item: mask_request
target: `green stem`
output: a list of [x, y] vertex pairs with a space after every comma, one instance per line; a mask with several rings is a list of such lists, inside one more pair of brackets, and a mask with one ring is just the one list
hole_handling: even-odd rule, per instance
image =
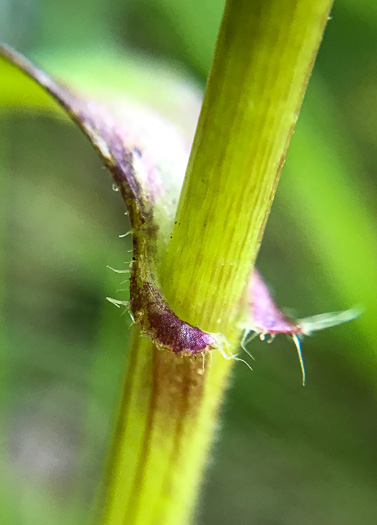
[[257, 255], [280, 174], [331, 5], [330, 0], [228, 0], [188, 168], [181, 196], [171, 243], [162, 268], [166, 296], [178, 315], [205, 330], [228, 332], [233, 324], [239, 307], [238, 302]]
[[[237, 324], [243, 292], [257, 254], [286, 153], [331, 5], [330, 0], [228, 0], [176, 218], [172, 239], [160, 268], [164, 291], [172, 308], [180, 317], [204, 330], [223, 333], [234, 348], [240, 336]], [[201, 358], [180, 357], [155, 349], [151, 341], [141, 338], [136, 326], [133, 331], [133, 342], [110, 467], [103, 524], [109, 525], [183, 525], [190, 520], [199, 489], [208, 450], [214, 431], [219, 407], [230, 370], [230, 362], [215, 351], [205, 358], [204, 369]]]
[[[108, 525], [121, 524], [143, 525], [152, 523], [169, 525], [186, 523], [193, 507], [198, 480], [196, 473], [198, 464], [203, 465], [213, 429], [213, 423], [220, 399], [216, 393], [224, 387], [226, 368], [214, 366], [216, 362], [222, 360], [221, 356], [206, 357], [203, 368], [202, 358], [192, 359], [180, 358], [170, 353], [157, 350], [147, 338], [141, 338], [138, 328], [134, 327], [128, 370], [124, 383], [123, 395], [108, 479], [106, 508], [103, 523]], [[185, 466], [185, 476], [183, 480], [181, 471], [182, 459]]]

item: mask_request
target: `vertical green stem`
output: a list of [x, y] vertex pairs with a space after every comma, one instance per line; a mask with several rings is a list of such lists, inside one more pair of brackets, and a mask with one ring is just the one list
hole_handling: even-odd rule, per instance
[[194, 324], [200, 323], [202, 329], [227, 333], [237, 313], [239, 299], [258, 252], [269, 210], [275, 193], [278, 180], [332, 2], [327, 0], [229, 0], [227, 4], [181, 197], [171, 243], [162, 268], [166, 295], [177, 314]]
[[[147, 338], [140, 338], [139, 328], [134, 327], [130, 358], [123, 394], [108, 480], [106, 508], [103, 523], [107, 525], [122, 524], [142, 525], [151, 524], [186, 524], [194, 504], [198, 480], [197, 468], [204, 463], [220, 399], [218, 392], [223, 390], [227, 367], [216, 367], [215, 363], [224, 361], [219, 355], [206, 356], [204, 364], [202, 358], [192, 359], [180, 358], [170, 353], [157, 350]], [[186, 470], [182, 478], [182, 459]]]
[[[245, 285], [255, 260], [288, 146], [332, 2], [327, 0], [228, 0], [177, 214], [172, 239], [160, 269], [164, 290], [171, 307], [180, 317], [204, 330], [223, 333], [234, 347], [240, 335], [236, 322]], [[231, 365], [215, 351], [205, 357], [204, 368], [200, 358], [179, 357], [155, 349], [149, 340], [142, 338], [135, 326], [129, 365], [109, 473], [104, 519], [105, 525], [183, 525], [190, 520], [199, 489], [209, 445], [214, 432], [218, 411]]]

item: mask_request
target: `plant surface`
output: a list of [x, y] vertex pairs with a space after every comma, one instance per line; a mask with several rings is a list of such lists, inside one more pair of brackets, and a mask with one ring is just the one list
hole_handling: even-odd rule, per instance
[[[278, 311], [259, 275], [253, 268], [289, 142], [330, 8], [331, 2], [290, 2], [283, 6], [273, 1], [266, 7], [256, 1], [252, 7], [245, 1], [228, 2], [185, 179], [181, 190], [188, 145], [178, 137], [170, 136], [165, 124], [133, 112], [128, 105], [121, 102], [107, 104], [64, 87], [9, 49], [2, 47], [3, 55], [42, 85], [63, 107], [87, 135], [110, 171], [128, 209], [132, 227], [134, 252], [131, 273], [129, 306], [135, 321], [130, 348], [128, 366], [105, 490], [103, 523], [183, 523], [190, 519], [223, 392], [240, 339], [251, 331], [262, 336], [286, 333], [294, 338], [301, 358], [299, 335], [354, 317], [354, 312], [294, 321]], [[143, 136], [146, 128], [152, 129], [151, 145]], [[119, 306], [125, 301], [112, 300]]]

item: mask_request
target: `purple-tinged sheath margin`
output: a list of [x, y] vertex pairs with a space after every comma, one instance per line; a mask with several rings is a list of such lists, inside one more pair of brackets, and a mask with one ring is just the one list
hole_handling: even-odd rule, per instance
[[313, 316], [306, 318], [294, 320], [283, 313], [278, 307], [272, 298], [266, 285], [256, 269], [250, 277], [247, 289], [248, 319], [247, 324], [250, 330], [262, 336], [269, 335], [274, 336], [280, 334], [299, 337], [306, 335], [311, 335], [313, 332], [332, 327], [352, 320], [359, 316], [362, 312], [361, 308], [355, 307], [345, 311], [326, 313]]
[[256, 269], [251, 276], [247, 292], [248, 296], [248, 302], [250, 318], [253, 331], [263, 335], [266, 334], [275, 335], [284, 333], [290, 335], [301, 333], [300, 325], [294, 320], [289, 318], [282, 313], [272, 298], [265, 283]]
[[246, 340], [249, 332], [257, 333], [263, 340], [266, 335], [270, 335], [272, 339], [279, 334], [285, 334], [291, 337], [296, 347], [302, 373], [302, 380], [304, 386], [306, 375], [300, 340], [303, 335], [309, 335], [316, 331], [335, 326], [353, 320], [361, 314], [361, 309], [356, 307], [345, 311], [321, 314], [302, 319], [294, 320], [283, 314], [271, 297], [267, 287], [257, 270], [255, 270], [251, 276], [247, 288], [247, 299], [248, 313], [244, 328]]
[[[153, 207], [156, 194], [152, 191], [159, 187], [158, 181], [153, 179], [152, 163], [144, 149], [142, 144], [136, 144], [129, 133], [106, 108], [92, 99], [78, 95], [62, 84], [55, 81], [47, 74], [10, 47], [0, 44], [0, 55], [29, 76], [48, 92], [67, 112], [70, 117], [86, 135], [111, 173], [127, 207], [133, 232], [133, 262], [130, 283], [130, 304], [134, 319], [141, 327], [142, 331], [152, 339], [157, 346], [171, 351], [177, 354], [196, 354], [215, 348], [215, 337], [179, 319], [169, 307], [160, 288], [156, 269], [158, 224], [154, 221]], [[144, 170], [148, 172], [148, 188], [144, 180], [139, 180], [134, 164], [144, 158]]]
[[[216, 336], [205, 332], [181, 320], [170, 308], [162, 292], [158, 276], [158, 236], [162, 233], [155, 217], [155, 211], [160, 203], [159, 213], [166, 214], [165, 222], [172, 221], [180, 187], [179, 173], [173, 172], [175, 193], [168, 187], [171, 182], [165, 177], [158, 162], [149, 156], [148, 149], [122, 122], [120, 118], [107, 108], [105, 104], [75, 93], [64, 85], [55, 81], [47, 74], [10, 47], [0, 44], [0, 56], [18, 68], [35, 81], [57, 101], [88, 138], [109, 170], [121, 194], [129, 213], [133, 236], [133, 261], [130, 282], [130, 306], [135, 321], [157, 346], [181, 355], [195, 355], [218, 347]], [[292, 337], [298, 350], [304, 381], [305, 374], [298, 336], [354, 319], [360, 312], [356, 309], [317, 316], [296, 321], [284, 315], [270, 296], [268, 289], [257, 270], [252, 273], [247, 289], [247, 319], [243, 327], [246, 332], [254, 332], [262, 336], [269, 335], [286, 334]]]

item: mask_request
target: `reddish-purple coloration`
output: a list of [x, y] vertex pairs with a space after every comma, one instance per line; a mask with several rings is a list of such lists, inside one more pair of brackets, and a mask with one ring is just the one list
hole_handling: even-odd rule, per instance
[[[144, 146], [144, 142], [126, 128], [119, 111], [114, 112], [105, 105], [86, 97], [79, 96], [53, 79], [18, 53], [7, 46], [0, 45], [0, 55], [29, 76], [47, 91], [66, 111], [71, 118], [87, 136], [109, 170], [120, 191], [128, 210], [133, 232], [133, 261], [130, 285], [130, 305], [135, 320], [140, 326], [143, 332], [151, 338], [157, 346], [182, 355], [192, 355], [216, 348], [217, 343], [213, 336], [181, 320], [170, 308], [163, 295], [158, 277], [158, 240], [166, 242], [155, 218], [157, 208], [160, 217], [164, 216], [165, 226], [172, 222], [182, 180], [177, 169], [162, 171], [162, 164], [149, 155], [149, 148]], [[344, 312], [337, 312], [294, 321], [281, 312], [271, 297], [266, 286], [258, 272], [254, 270], [248, 286], [248, 317], [244, 327], [246, 332], [253, 331], [261, 335], [269, 334], [273, 336], [282, 333], [290, 335], [295, 343], [299, 354], [304, 380], [305, 374], [298, 336], [354, 319], [360, 312], [354, 309]], [[153, 135], [152, 145], [161, 147], [161, 138], [157, 130]], [[180, 148], [183, 142], [179, 136], [174, 149], [169, 142], [169, 151]]]
[[253, 331], [262, 334], [269, 334], [274, 335], [282, 333], [289, 334], [299, 334], [301, 331], [299, 324], [295, 321], [289, 318], [283, 314], [271, 297], [267, 287], [256, 269], [251, 276], [248, 288], [248, 295], [249, 311], [251, 318], [250, 324]]
[[[18, 53], [6, 46], [0, 46], [0, 54], [40, 84], [65, 110], [87, 136], [110, 171], [121, 193], [128, 210], [133, 232], [133, 244], [134, 248], [132, 272], [130, 283], [130, 305], [135, 320], [158, 347], [170, 350], [174, 353], [193, 355], [214, 348], [215, 341], [213, 336], [179, 319], [169, 307], [160, 288], [156, 270], [158, 224], [154, 221], [153, 210], [156, 197], [161, 195], [163, 181], [158, 180], [158, 170], [148, 157], [142, 144], [135, 143], [132, 136], [105, 107], [93, 100], [76, 95], [71, 90], [56, 82], [49, 76]], [[148, 175], [143, 179], [139, 177], [135, 167], [135, 159], [143, 162], [143, 171]]]
[[200, 330], [201, 329], [184, 322], [176, 316], [167, 304], [160, 291], [151, 282], [138, 283], [136, 275], [132, 274], [130, 285], [131, 299], [131, 308], [136, 322], [140, 323], [144, 330], [159, 346], [172, 351], [177, 354], [195, 354], [200, 353], [215, 347], [215, 340], [213, 336]]

